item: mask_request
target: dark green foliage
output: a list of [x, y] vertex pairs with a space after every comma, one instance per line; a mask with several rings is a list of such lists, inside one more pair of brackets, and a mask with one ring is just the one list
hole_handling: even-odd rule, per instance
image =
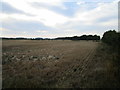
[[105, 32], [102, 38], [102, 41], [107, 44], [111, 46], [113, 48], [110, 48], [114, 51], [117, 51], [118, 53], [118, 57], [120, 53], [120, 33], [115, 31], [114, 29], [113, 31], [111, 30], [106, 32]]
[[111, 47], [109, 51], [110, 52], [114, 54], [113, 59], [113, 61], [117, 69], [117, 72], [116, 73], [118, 77], [119, 83], [120, 81], [120, 32], [116, 32], [114, 29], [113, 31], [111, 30], [106, 32], [105, 32], [102, 38], [102, 41], [107, 44]]
[[118, 46], [118, 61], [120, 58], [120, 33], [118, 33], [118, 44], [117, 42]]
[[120, 33], [115, 31], [114, 29], [113, 31], [111, 30], [106, 32], [105, 32], [102, 38], [102, 41], [107, 44], [111, 46], [112, 48], [111, 49], [116, 52], [118, 52], [118, 58], [120, 54]]
[[79, 36], [67, 37], [61, 37], [55, 39], [57, 40], [97, 40], [95, 41], [100, 40], [100, 36], [94, 35], [81, 35], [83, 36]]
[[106, 32], [105, 32], [103, 36], [102, 41], [107, 44], [112, 46], [116, 46], [118, 42], [118, 34], [114, 29], [113, 31], [111, 30]]

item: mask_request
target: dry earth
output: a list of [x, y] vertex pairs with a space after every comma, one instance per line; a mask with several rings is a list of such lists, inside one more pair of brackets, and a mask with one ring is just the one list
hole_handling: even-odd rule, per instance
[[45, 41], [39, 40], [4, 40], [3, 43], [3, 52], [2, 56], [3, 70], [3, 88], [23, 88], [32, 88], [43, 88], [41, 87], [50, 88], [72, 88], [97, 87], [104, 87], [104, 85], [100, 83], [104, 83], [103, 81], [99, 83], [99, 79], [98, 81], [99, 75], [101, 80], [101, 78], [103, 78], [101, 71], [102, 69], [102, 73], [106, 69], [103, 69], [104, 65], [100, 63], [101, 56], [97, 56], [97, 60], [96, 57], [95, 59], [97, 50], [100, 44], [100, 42], [86, 41], [67, 41], [57, 40], [59, 41], [53, 40], [48, 40], [50, 41], [44, 40]]

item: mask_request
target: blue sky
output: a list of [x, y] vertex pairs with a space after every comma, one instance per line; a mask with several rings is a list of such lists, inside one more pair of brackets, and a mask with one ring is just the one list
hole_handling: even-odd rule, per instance
[[118, 30], [118, 0], [70, 0], [22, 0], [1, 0], [0, 2], [2, 6], [0, 10], [0, 16], [1, 14], [0, 20], [2, 23], [0, 24], [0, 28], [1, 36], [4, 37], [37, 37], [50, 38], [66, 36], [79, 36], [85, 34], [96, 34], [102, 36], [104, 32], [111, 29], [115, 29]]

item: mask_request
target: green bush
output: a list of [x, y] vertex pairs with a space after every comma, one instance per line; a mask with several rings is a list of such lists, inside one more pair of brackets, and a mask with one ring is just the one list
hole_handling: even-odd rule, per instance
[[118, 78], [118, 79], [120, 83], [120, 32], [116, 32], [114, 29], [113, 31], [111, 30], [106, 32], [105, 32], [102, 38], [102, 42], [103, 42], [110, 46], [110, 48], [109, 52], [112, 52], [111, 56], [113, 53], [114, 55], [113, 59], [114, 65], [117, 67], [115, 67], [117, 71], [116, 74]]
[[120, 62], [119, 58], [120, 60], [120, 32], [116, 32], [115, 30], [108, 30], [110, 31], [106, 31], [103, 36], [102, 38], [102, 42], [103, 42], [109, 45], [110, 47], [111, 45], [111, 50], [112, 52], [116, 52], [117, 53], [118, 61]]
[[119, 34], [114, 30], [113, 31], [111, 30], [106, 32], [105, 32], [102, 38], [102, 41], [107, 44], [113, 46], [117, 46], [119, 42], [118, 39]]

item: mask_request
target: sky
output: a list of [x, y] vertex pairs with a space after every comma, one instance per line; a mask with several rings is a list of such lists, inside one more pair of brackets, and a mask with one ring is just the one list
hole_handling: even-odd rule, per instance
[[3, 37], [34, 37], [51, 38], [60, 37], [79, 36], [85, 34], [90, 34], [94, 35], [96, 34], [102, 36], [104, 32], [110, 30], [114, 30], [112, 29], [118, 30], [118, 0], [0, 0], [0, 35]]

